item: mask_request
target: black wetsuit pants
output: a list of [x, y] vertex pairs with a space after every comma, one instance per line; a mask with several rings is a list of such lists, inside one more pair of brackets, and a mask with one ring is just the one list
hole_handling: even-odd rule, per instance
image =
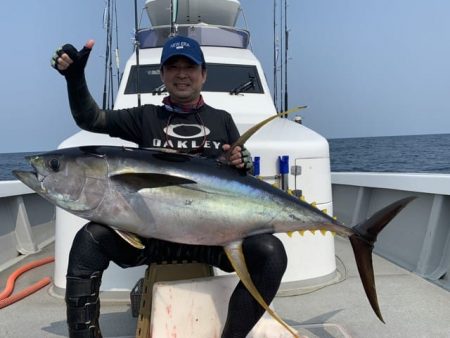
[[[95, 272], [102, 272], [108, 267], [110, 260], [125, 268], [157, 262], [179, 260], [177, 261], [190, 260], [210, 264], [228, 272], [234, 271], [222, 247], [218, 246], [206, 246], [179, 244], [155, 239], [141, 239], [146, 249], [140, 250], [131, 246], [121, 238], [109, 227], [90, 222], [77, 233], [70, 252], [67, 277], [88, 278]], [[264, 299], [269, 304], [275, 296], [286, 268], [287, 262], [286, 254], [283, 246], [279, 239], [269, 233], [246, 238], [243, 243], [243, 252], [252, 280]], [[264, 310], [249, 293], [243, 284], [239, 282], [230, 299], [227, 320], [223, 331], [222, 338], [244, 338], [250, 331], [263, 314]]]

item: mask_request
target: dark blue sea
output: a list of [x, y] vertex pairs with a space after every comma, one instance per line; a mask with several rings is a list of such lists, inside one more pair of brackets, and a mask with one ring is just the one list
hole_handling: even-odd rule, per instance
[[433, 134], [431, 135], [397, 136], [336, 139], [329, 140], [330, 148], [331, 167], [332, 171], [340, 172], [345, 171], [351, 172], [355, 171], [366, 172], [407, 172], [450, 173], [450, 134]]
[[[450, 134], [436, 134], [432, 135], [397, 136], [387, 137], [376, 137], [333, 139], [329, 140], [330, 148], [331, 170], [337, 172], [347, 171], [378, 172], [413, 172], [450, 173]], [[10, 172], [14, 169], [22, 169], [26, 170], [30, 168], [24, 159], [25, 156], [34, 153], [2, 153], [0, 157], [0, 180], [12, 180], [16, 178]]]
[[11, 180], [17, 179], [12, 175], [11, 171], [15, 169], [30, 170], [31, 168], [25, 160], [24, 157], [28, 155], [39, 153], [40, 152], [35, 152], [31, 153], [0, 153], [0, 181]]

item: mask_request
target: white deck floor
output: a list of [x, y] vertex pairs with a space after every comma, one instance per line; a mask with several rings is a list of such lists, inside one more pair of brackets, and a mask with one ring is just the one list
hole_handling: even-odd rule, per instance
[[[310, 337], [333, 338], [331, 337], [386, 338], [401, 337], [416, 338], [450, 338], [450, 292], [443, 289], [374, 255], [374, 262], [379, 302], [386, 324], [379, 322], [370, 307], [361, 285], [348, 240], [336, 238], [336, 251], [339, 269], [344, 278], [341, 282], [312, 291], [299, 296], [287, 297], [277, 297], [274, 303], [275, 309], [290, 324], [301, 328], [300, 332]], [[49, 294], [49, 286], [23, 300], [0, 310], [0, 338], [56, 337], [67, 337], [64, 301]], [[110, 301], [102, 300], [101, 326], [104, 337], [134, 337], [137, 319], [132, 317], [129, 301]], [[15, 293], [46, 275], [52, 276], [52, 264], [28, 272], [20, 278], [16, 286]], [[31, 260], [52, 255], [53, 248], [49, 247], [37, 256], [29, 257], [0, 274], [0, 289], [4, 288], [8, 275], [18, 267]], [[291, 260], [290, 264], [296, 263]]]

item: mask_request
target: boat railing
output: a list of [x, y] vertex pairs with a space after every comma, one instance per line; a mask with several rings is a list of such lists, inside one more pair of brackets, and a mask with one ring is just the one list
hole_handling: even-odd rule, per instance
[[25, 256], [39, 251], [54, 240], [55, 207], [19, 181], [0, 181], [0, 271], [5, 267], [13, 264]]
[[334, 172], [332, 176], [332, 191], [335, 215], [346, 224], [353, 225], [360, 222], [382, 207], [395, 200], [412, 195], [418, 197], [409, 206], [402, 211], [380, 235], [374, 250], [377, 254], [450, 291], [450, 174], [412, 173]]

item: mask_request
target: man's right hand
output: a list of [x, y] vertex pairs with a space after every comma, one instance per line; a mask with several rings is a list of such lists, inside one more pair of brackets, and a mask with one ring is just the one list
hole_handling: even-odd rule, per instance
[[67, 44], [57, 49], [51, 60], [51, 66], [57, 70], [68, 79], [73, 79], [82, 77], [84, 74], [84, 69], [86, 65], [90, 53], [95, 43], [95, 40], [89, 40], [81, 50], [77, 51], [73, 45]]

